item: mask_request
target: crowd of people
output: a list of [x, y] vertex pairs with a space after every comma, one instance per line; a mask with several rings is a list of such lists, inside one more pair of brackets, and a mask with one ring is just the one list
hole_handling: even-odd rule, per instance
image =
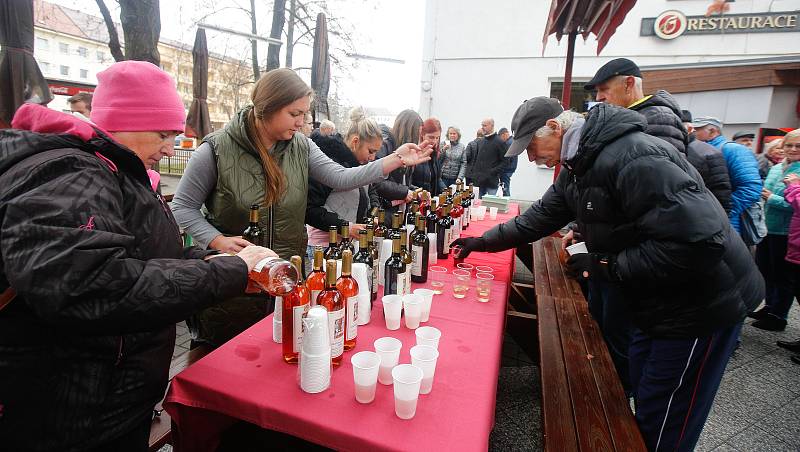
[[[585, 88], [596, 91], [599, 103], [585, 115], [565, 109], [556, 99], [535, 96], [518, 107], [509, 128], [496, 129], [494, 118], [483, 118], [473, 140], [462, 135], [461, 128], [402, 110], [391, 127], [368, 118], [363, 108], [353, 108], [341, 132], [327, 119], [314, 128], [309, 116], [313, 92], [292, 69], [270, 70], [255, 83], [250, 104], [237, 112], [225, 127], [206, 136], [191, 156], [170, 207], [161, 197], [153, 165], [173, 152], [174, 138], [185, 129], [185, 113], [171, 77], [151, 63], [125, 60], [100, 73], [94, 99], [75, 99], [75, 111], [84, 118], [30, 104], [21, 107], [0, 140], [0, 436], [10, 449], [142, 450], [146, 447], [153, 407], [164, 394], [175, 337], [175, 323], [187, 318], [193, 345], [219, 346], [272, 312], [274, 300], [264, 294], [246, 293], [247, 273], [265, 256], [307, 256], [312, 246], [326, 244], [329, 228], [347, 223], [356, 238], [374, 207], [385, 208], [387, 220], [421, 188], [435, 195], [459, 179], [478, 186], [480, 195], [511, 194], [511, 177], [523, 152], [536, 164], [564, 167], [553, 184], [526, 212], [478, 237], [457, 239], [462, 258], [474, 251], [496, 251], [517, 247], [528, 266], [529, 243], [565, 228], [563, 246], [583, 240], [589, 252], [569, 257], [567, 268], [585, 285], [590, 311], [600, 326], [625, 389], [635, 402], [636, 418], [649, 449], [691, 450], [699, 437], [746, 316], [758, 319], [751, 326], [776, 331], [786, 328], [786, 318], [800, 286], [800, 130], [769, 143], [762, 157], [751, 150], [754, 134], [739, 134], [729, 141], [722, 135], [723, 123], [714, 117], [693, 117], [665, 90], [644, 96], [640, 69], [629, 59], [616, 59], [601, 67]], [[242, 237], [255, 204], [266, 236], [260, 246]], [[192, 236], [197, 246], [183, 248], [179, 229]], [[800, 340], [777, 343], [800, 354]]]

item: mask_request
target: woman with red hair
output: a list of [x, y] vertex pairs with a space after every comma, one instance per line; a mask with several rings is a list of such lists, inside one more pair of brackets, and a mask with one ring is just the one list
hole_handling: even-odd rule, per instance
[[440, 141], [442, 130], [441, 124], [439, 120], [433, 117], [424, 120], [420, 128], [420, 142], [426, 141], [430, 143], [435, 143], [430, 160], [413, 168], [412, 185], [422, 188], [428, 191], [433, 195], [437, 195], [443, 190], [444, 186], [441, 180]]

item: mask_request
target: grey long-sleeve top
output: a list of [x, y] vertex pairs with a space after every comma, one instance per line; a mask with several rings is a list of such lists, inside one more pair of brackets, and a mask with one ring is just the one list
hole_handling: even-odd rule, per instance
[[[217, 179], [217, 168], [213, 151], [208, 143], [204, 143], [193, 152], [178, 185], [171, 205], [173, 213], [179, 225], [192, 236], [198, 246], [206, 248], [212, 240], [221, 233], [207, 221], [200, 209], [215, 188]], [[339, 190], [349, 190], [380, 181], [384, 178], [382, 163], [377, 160], [366, 165], [350, 168], [343, 167], [326, 156], [313, 141], [309, 139], [309, 177], [327, 186]]]

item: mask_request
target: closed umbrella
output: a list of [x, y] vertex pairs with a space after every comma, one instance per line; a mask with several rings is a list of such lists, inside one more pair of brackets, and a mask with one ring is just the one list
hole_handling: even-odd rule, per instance
[[[549, 36], [555, 34], [559, 41], [565, 34], [568, 38], [568, 43], [564, 81], [561, 101], [568, 106], [571, 95], [572, 73], [576, 37], [579, 33], [586, 39], [590, 33], [597, 37], [597, 54], [599, 55], [627, 14], [635, 4], [637, 0], [552, 0], [551, 6], [543, 38], [543, 53]], [[560, 167], [556, 167], [555, 176], [559, 174]]]
[[330, 63], [329, 52], [328, 33], [325, 15], [320, 12], [317, 16], [313, 51], [313, 55], [311, 75], [311, 86], [315, 93], [315, 99], [313, 113], [314, 121], [317, 121], [317, 111], [324, 111], [328, 119], [330, 115], [327, 98], [330, 86]]
[[33, 0], [2, 0], [0, 4], [0, 59], [0, 127], [8, 127], [17, 108], [25, 102], [33, 102], [45, 105], [53, 99], [46, 82], [33, 56], [34, 44], [34, 33]]
[[208, 82], [208, 60], [209, 58], [205, 30], [201, 28], [197, 28], [196, 37], [192, 53], [193, 55], [193, 100], [187, 116], [186, 136], [195, 137], [201, 139], [211, 132], [211, 123], [207, 104]]

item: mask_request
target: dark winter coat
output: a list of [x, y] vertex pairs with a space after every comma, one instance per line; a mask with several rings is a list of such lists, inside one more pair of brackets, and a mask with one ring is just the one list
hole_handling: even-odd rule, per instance
[[[368, 214], [371, 207], [371, 201], [368, 191], [368, 187], [362, 187], [351, 190], [334, 192], [332, 188], [324, 185], [316, 180], [309, 179], [308, 200], [305, 223], [326, 232], [330, 226], [340, 226], [343, 221], [363, 223]], [[319, 135], [312, 138], [322, 152], [334, 161], [347, 168], [356, 167], [360, 165], [350, 149], [341, 141], [337, 139]], [[345, 200], [356, 206], [354, 218], [348, 219], [344, 212], [334, 211], [326, 206], [332, 193], [335, 193], [343, 198], [356, 198]]]
[[182, 247], [178, 228], [162, 197], [153, 191], [142, 162], [131, 152], [81, 120], [37, 105], [25, 105], [17, 112], [14, 125], [24, 130], [1, 130], [0, 140], [0, 293], [11, 285], [19, 295], [0, 313], [0, 434], [3, 450], [83, 450], [99, 447], [151, 419], [152, 409], [165, 392], [175, 338], [175, 325], [195, 310], [243, 292], [248, 278], [245, 262], [235, 257], [221, 257], [205, 261], [201, 259], [212, 252]]
[[428, 161], [417, 165], [411, 168], [411, 185], [417, 188], [421, 188], [430, 192], [432, 196], [437, 196], [441, 191], [441, 165], [440, 150], [435, 150]]
[[687, 148], [687, 159], [698, 171], [703, 179], [706, 186], [720, 203], [727, 214], [731, 209], [731, 183], [725, 158], [719, 150], [708, 144], [699, 140], [695, 139], [694, 134], [689, 136], [690, 141]]
[[612, 263], [613, 272], [631, 303], [635, 324], [649, 335], [664, 338], [689, 338], [703, 336], [741, 321], [764, 297], [764, 283], [744, 243], [731, 228], [724, 211], [705, 187], [698, 173], [672, 146], [643, 132], [646, 124], [641, 116], [631, 110], [600, 104], [591, 110], [582, 131], [578, 154], [568, 161], [552, 187], [523, 214], [487, 232], [484, 236], [487, 250], [492, 251], [505, 249], [540, 239], [556, 231], [575, 219], [590, 252], [608, 255]]
[[484, 188], [497, 188], [499, 184], [499, 178], [505, 169], [507, 163], [505, 159], [505, 153], [507, 148], [505, 144], [495, 132], [491, 135], [477, 140], [476, 146], [471, 156], [471, 161], [467, 161], [471, 171], [469, 177], [476, 186]]
[[647, 125], [645, 129], [645, 133], [662, 139], [670, 143], [681, 153], [685, 155], [689, 141], [687, 132], [680, 118], [681, 110], [679, 103], [666, 91], [660, 90], [654, 94], [646, 97], [639, 102], [629, 107], [629, 108], [642, 114], [647, 119]]

